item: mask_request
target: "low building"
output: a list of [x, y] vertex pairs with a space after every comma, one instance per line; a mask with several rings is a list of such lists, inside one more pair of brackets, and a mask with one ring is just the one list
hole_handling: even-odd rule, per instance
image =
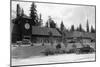
[[26, 16], [22, 16], [22, 17], [19, 18], [21, 19], [14, 20], [13, 24], [14, 24], [11, 35], [12, 43], [16, 43], [16, 41], [24, 41], [22, 40], [27, 39], [34, 43], [40, 43], [47, 42], [47, 43], [52, 41], [53, 42], [59, 42], [61, 37], [61, 35], [57, 29], [55, 28], [50, 28], [44, 27], [34, 26], [33, 27], [32, 22], [30, 18]]
[[85, 32], [74, 31], [72, 32], [66, 32], [64, 39], [66, 40], [64, 40], [67, 44], [67, 50], [69, 50], [73, 48], [73, 45], [77, 46], [75, 47], [77, 48], [81, 48], [88, 45], [93, 48], [95, 49], [95, 44], [96, 46], [95, 42], [96, 44], [96, 34], [95, 33]]
[[34, 42], [43, 42], [48, 43], [52, 41], [55, 42], [59, 42], [61, 38], [61, 34], [56, 30], [58, 29], [52, 28], [42, 27], [32, 26], [32, 39], [31, 37], [33, 43]]
[[95, 42], [96, 38], [96, 34], [95, 33], [85, 32], [74, 31], [72, 32], [66, 32], [65, 38], [67, 42], [78, 42], [82, 41], [83, 43], [90, 42]]

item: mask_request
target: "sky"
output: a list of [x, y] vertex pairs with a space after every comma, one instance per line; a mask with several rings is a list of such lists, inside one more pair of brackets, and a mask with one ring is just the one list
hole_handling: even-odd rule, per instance
[[[42, 14], [43, 24], [44, 25], [48, 19], [48, 16], [51, 16], [52, 18], [56, 23], [59, 28], [62, 20], [64, 24], [67, 29], [69, 29], [71, 25], [74, 25], [76, 29], [77, 26], [79, 26], [79, 24], [82, 24], [82, 29], [83, 27], [86, 31], [86, 22], [88, 18], [88, 20], [90, 28], [92, 24], [95, 29], [95, 7], [91, 6], [86, 6], [72, 5], [67, 5], [57, 4], [43, 3], [35, 3], [37, 12], [39, 14], [41, 13]], [[11, 8], [12, 12], [11, 14], [13, 19], [14, 18], [16, 17], [16, 5], [19, 4], [21, 8], [25, 9], [24, 10], [24, 12], [28, 17], [30, 13], [30, 9], [32, 2], [22, 2], [12, 1], [12, 8], [11, 6], [12, 10]]]

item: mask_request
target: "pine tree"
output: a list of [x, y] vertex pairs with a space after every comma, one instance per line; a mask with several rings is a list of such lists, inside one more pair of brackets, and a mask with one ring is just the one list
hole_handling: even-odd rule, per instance
[[77, 26], [76, 31], [79, 31], [79, 27], [78, 28]]
[[42, 18], [42, 15], [40, 13], [39, 16], [37, 24], [38, 26], [42, 26], [42, 20], [43, 22]]
[[78, 25], [80, 26], [76, 28], [76, 31], [85, 32], [85, 30], [83, 29], [81, 24]]
[[85, 32], [84, 28], [83, 30], [81, 23], [79, 26], [79, 31], [81, 32]]
[[16, 13], [17, 11], [16, 15], [17, 13], [16, 17], [20, 17], [21, 15], [21, 9], [19, 4], [17, 4], [17, 8]]
[[63, 21], [61, 21], [60, 28], [60, 32], [62, 35], [62, 40], [61, 41], [65, 42], [65, 35], [66, 37], [65, 27], [63, 23]]
[[75, 25], [72, 25], [70, 31], [75, 31], [74, 26]]
[[82, 32], [82, 25], [80, 23], [79, 27], [79, 31]]
[[52, 28], [56, 28], [56, 24], [52, 18], [51, 17], [50, 15], [48, 20], [49, 21], [47, 21], [51, 29]]
[[16, 9], [16, 18], [12, 19], [12, 23], [17, 24], [18, 24], [19, 19], [20, 21], [21, 13], [21, 9], [19, 4], [17, 4]]
[[24, 10], [22, 8], [21, 16], [24, 16]]
[[60, 28], [61, 31], [64, 31], [64, 26], [63, 21], [61, 21]]
[[91, 33], [95, 33], [95, 28], [94, 30], [93, 26], [91, 26]]
[[37, 13], [36, 6], [34, 3], [34, 1], [31, 6], [30, 12], [30, 16], [32, 20], [32, 24], [35, 26], [39, 25], [37, 24], [38, 22], [38, 17]]
[[49, 27], [49, 23], [47, 22], [46, 21], [45, 27]]
[[87, 18], [87, 22], [86, 27], [88, 33], [89, 31], [89, 25], [88, 20]]

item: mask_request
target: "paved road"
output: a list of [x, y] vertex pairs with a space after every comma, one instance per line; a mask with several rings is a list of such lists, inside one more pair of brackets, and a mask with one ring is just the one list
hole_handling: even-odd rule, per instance
[[37, 56], [38, 57], [33, 57], [25, 59], [12, 59], [12, 64], [13, 66], [18, 65], [28, 65], [37, 64], [41, 64], [54, 63], [68, 62], [73, 62], [86, 61], [94, 61], [95, 59], [95, 54], [94, 53], [92, 54], [78, 54], [80, 55], [74, 54], [66, 54], [51, 56], [47, 56], [43, 57], [45, 56], [41, 57]]

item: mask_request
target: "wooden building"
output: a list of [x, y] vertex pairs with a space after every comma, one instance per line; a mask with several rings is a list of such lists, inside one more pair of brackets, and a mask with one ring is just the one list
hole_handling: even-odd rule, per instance
[[23, 39], [27, 39], [34, 43], [35, 41], [35, 43], [40, 42], [38, 43], [43, 42], [50, 42], [52, 39], [53, 43], [55, 41], [59, 41], [60, 37], [61, 39], [61, 34], [59, 33], [57, 29], [53, 28], [41, 27], [37, 26], [33, 26], [32, 23], [31, 18], [28, 17], [24, 15], [25, 16], [22, 16], [18, 18], [13, 20], [13, 24], [14, 24], [11, 34], [11, 37], [12, 43], [16, 43], [16, 41], [22, 41]]
[[94, 41], [95, 43], [96, 38], [96, 34], [95, 33], [85, 32], [74, 31], [72, 32], [66, 32], [65, 38], [67, 42], [72, 42], [70, 41], [77, 42], [81, 41], [85, 43], [87, 42], [90, 43], [88, 42], [93, 42]]

